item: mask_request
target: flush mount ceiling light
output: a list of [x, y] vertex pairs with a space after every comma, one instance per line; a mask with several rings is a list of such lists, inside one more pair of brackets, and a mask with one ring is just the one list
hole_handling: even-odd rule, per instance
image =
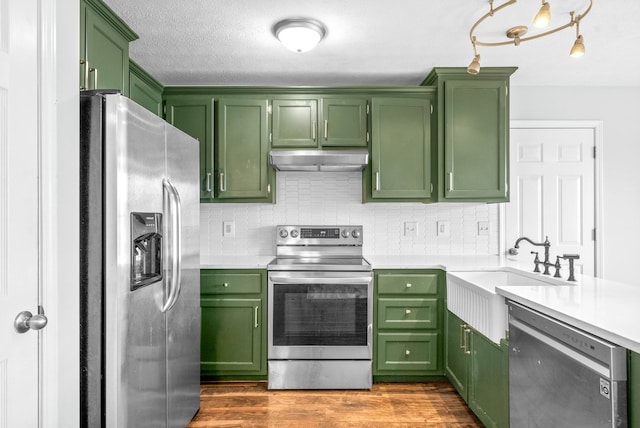
[[326, 31], [324, 26], [318, 21], [310, 19], [299, 18], [293, 19], [286, 19], [276, 23], [273, 29], [275, 37], [288, 49], [294, 52], [299, 53], [305, 52], [314, 48], [322, 39], [325, 35]]
[[[506, 30], [505, 35], [508, 40], [504, 40], [493, 42], [480, 41], [475, 34], [476, 30], [481, 23], [501, 10], [517, 2], [514, 0], [509, 0], [494, 9], [493, 0], [489, 0], [490, 10], [478, 20], [471, 28], [469, 35], [474, 51], [474, 57], [467, 70], [469, 74], [477, 75], [480, 71], [480, 56], [477, 49], [478, 46], [486, 46], [490, 47], [512, 45], [518, 46], [520, 43], [540, 38], [545, 36], [550, 35], [575, 25], [576, 29], [576, 39], [570, 52], [570, 56], [577, 57], [584, 55], [585, 50], [583, 37], [580, 33], [580, 22], [590, 11], [594, 0], [588, 0], [588, 5], [582, 13], [578, 14], [574, 11], [569, 12], [569, 21], [550, 29], [530, 36], [524, 37], [529, 28], [522, 25], [512, 27]], [[551, 8], [549, 3], [545, 0], [541, 0], [542, 4], [533, 21], [533, 25], [538, 28], [545, 28], [549, 26], [551, 21]]]

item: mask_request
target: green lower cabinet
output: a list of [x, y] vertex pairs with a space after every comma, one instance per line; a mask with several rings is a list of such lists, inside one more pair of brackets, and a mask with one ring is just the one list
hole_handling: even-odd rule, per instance
[[629, 350], [628, 369], [628, 401], [629, 427], [640, 427], [640, 354], [630, 351]]
[[373, 368], [374, 380], [394, 381], [424, 379], [425, 377], [442, 375], [443, 309], [443, 272], [436, 270], [375, 270], [374, 275], [374, 343]]
[[470, 327], [466, 323], [451, 312], [447, 311], [446, 364], [446, 372], [447, 376], [469, 407], [487, 427], [509, 427], [508, 351], [506, 341], [499, 345], [495, 344]]
[[387, 371], [391, 371], [395, 374], [414, 374], [423, 374], [436, 369], [439, 363], [438, 354], [438, 333], [377, 333], [377, 350], [376, 369], [378, 372]]
[[201, 270], [201, 311], [202, 315], [201, 342], [201, 375], [204, 380], [246, 380], [265, 379], [267, 366], [266, 357], [266, 270]]

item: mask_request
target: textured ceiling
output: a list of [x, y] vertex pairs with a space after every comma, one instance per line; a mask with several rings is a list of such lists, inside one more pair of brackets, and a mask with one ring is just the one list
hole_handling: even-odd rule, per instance
[[[474, 55], [469, 39], [469, 29], [489, 8], [488, 0], [275, 0], [271, 1], [257, 0], [103, 0], [141, 37], [130, 44], [130, 57], [165, 85], [272, 85], [295, 86], [374, 85], [418, 85], [434, 66], [467, 66]], [[517, 46], [479, 48], [483, 66], [518, 66], [518, 70], [512, 78], [512, 85], [518, 86], [640, 86], [640, 28], [635, 21], [640, 15], [640, 0], [594, 0], [593, 10], [581, 23], [587, 54], [579, 59], [569, 58], [568, 53], [575, 38], [575, 28]], [[323, 22], [328, 34], [313, 51], [299, 54], [288, 51], [272, 35], [272, 26], [280, 20], [293, 17], [310, 17]], [[529, 24], [540, 5], [540, 0], [521, 0], [488, 20], [479, 29], [478, 35], [489, 38], [503, 34], [511, 26]], [[554, 22], [567, 17], [566, 8], [585, 6], [586, 0], [550, 0]]]

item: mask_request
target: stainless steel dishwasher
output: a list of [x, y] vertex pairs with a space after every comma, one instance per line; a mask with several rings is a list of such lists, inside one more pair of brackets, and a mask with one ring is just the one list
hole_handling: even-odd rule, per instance
[[619, 427], [627, 427], [627, 373], [625, 349], [589, 334], [511, 301], [508, 301], [509, 321], [509, 372], [510, 428], [552, 427], [556, 428]]

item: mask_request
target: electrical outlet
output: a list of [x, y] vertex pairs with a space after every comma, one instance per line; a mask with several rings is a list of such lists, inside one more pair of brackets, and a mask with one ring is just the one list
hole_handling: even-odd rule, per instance
[[417, 222], [413, 221], [406, 221], [408, 222], [404, 222], [404, 236], [409, 237], [417, 237], [418, 233], [418, 229]]
[[488, 221], [478, 221], [477, 224], [477, 235], [480, 236], [485, 236], [489, 235], [490, 231], [490, 225]]
[[450, 222], [448, 221], [438, 221], [437, 224], [437, 236], [445, 237], [449, 237], [450, 235]]
[[235, 222], [233, 221], [224, 221], [223, 224], [223, 237], [234, 237], [235, 235]]

